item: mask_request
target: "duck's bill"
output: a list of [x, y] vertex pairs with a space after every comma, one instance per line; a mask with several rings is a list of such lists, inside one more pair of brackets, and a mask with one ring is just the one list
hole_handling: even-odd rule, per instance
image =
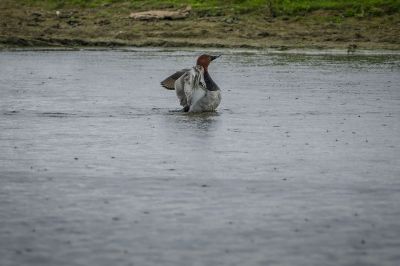
[[212, 61], [220, 57], [222, 55], [219, 55], [215, 56], [211, 56], [211, 61]]

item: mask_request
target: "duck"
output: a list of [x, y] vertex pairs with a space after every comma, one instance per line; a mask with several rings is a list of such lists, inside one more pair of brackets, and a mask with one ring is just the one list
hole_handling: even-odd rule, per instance
[[180, 70], [165, 79], [161, 82], [161, 86], [169, 90], [175, 90], [180, 104], [183, 108], [182, 111], [194, 113], [201, 112], [211, 112], [216, 110], [221, 101], [221, 91], [217, 84], [212, 79], [208, 71], [208, 68], [211, 62], [220, 57], [221, 55], [214, 56], [206, 54], [202, 54], [197, 59], [195, 67]]

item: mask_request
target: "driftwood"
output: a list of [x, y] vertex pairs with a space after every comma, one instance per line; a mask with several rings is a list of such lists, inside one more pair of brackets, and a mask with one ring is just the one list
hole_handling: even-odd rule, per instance
[[190, 5], [184, 9], [175, 11], [169, 10], [152, 10], [141, 12], [135, 12], [130, 14], [129, 17], [135, 20], [170, 20], [183, 19], [189, 16], [191, 9]]

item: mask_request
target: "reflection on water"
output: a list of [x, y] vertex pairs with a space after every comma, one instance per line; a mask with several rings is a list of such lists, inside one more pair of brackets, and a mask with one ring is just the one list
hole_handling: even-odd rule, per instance
[[189, 129], [197, 129], [201, 131], [211, 131], [216, 130], [220, 121], [220, 114], [218, 111], [214, 112], [196, 113], [187, 113], [179, 111], [174, 111], [169, 113], [163, 118], [166, 119], [165, 125], [166, 123], [170, 127], [172, 123], [172, 128], [177, 127], [182, 130]]

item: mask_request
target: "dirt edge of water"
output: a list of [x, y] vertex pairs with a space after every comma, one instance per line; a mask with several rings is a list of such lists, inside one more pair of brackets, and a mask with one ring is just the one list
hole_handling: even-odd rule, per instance
[[271, 17], [254, 14], [211, 16], [192, 15], [187, 18], [175, 20], [162, 20], [140, 21], [128, 17], [132, 10], [123, 6], [116, 4], [91, 8], [79, 8], [73, 7], [56, 10], [33, 5], [22, 5], [18, 1], [4, 0], [0, 5], [0, 48], [15, 47], [39, 47], [46, 46], [65, 47], [88, 46], [108, 47], [121, 46], [148, 47], [202, 47], [274, 49], [285, 50], [296, 48], [329, 49], [346, 49], [350, 52], [360, 49], [375, 50], [379, 49], [400, 50], [400, 14], [395, 13], [372, 17], [343, 17], [332, 11], [316, 11], [304, 16], [293, 16]]

